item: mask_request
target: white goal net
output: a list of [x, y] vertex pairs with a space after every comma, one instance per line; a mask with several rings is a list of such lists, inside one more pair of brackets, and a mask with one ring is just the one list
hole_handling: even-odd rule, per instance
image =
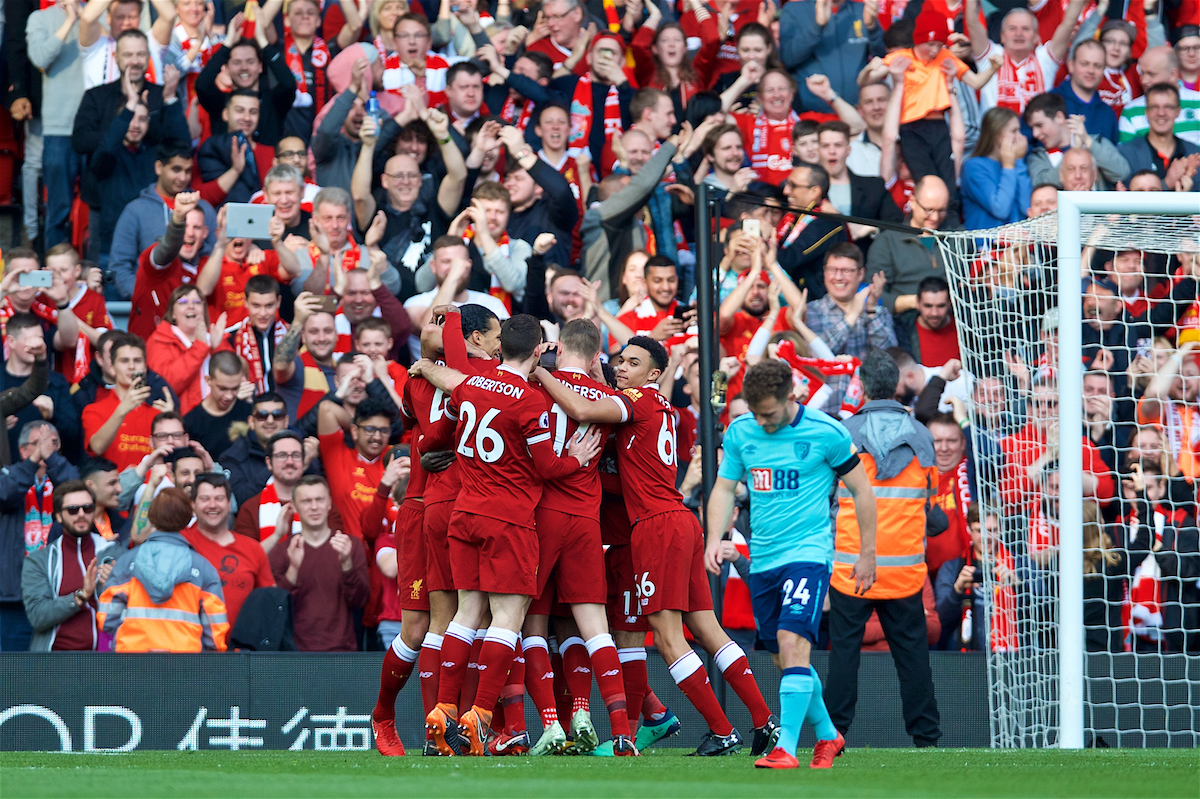
[[1002, 747], [1154, 746], [1195, 747], [1200, 741], [1200, 545], [1197, 540], [1197, 491], [1200, 463], [1200, 196], [1059, 193], [1059, 213], [996, 229], [939, 235], [971, 399], [966, 406], [981, 532], [973, 556], [981, 577], [962, 647], [987, 650], [993, 746]]

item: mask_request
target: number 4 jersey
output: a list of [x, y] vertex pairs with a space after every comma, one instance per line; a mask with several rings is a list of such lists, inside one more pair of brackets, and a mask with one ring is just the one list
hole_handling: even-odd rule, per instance
[[461, 488], [454, 509], [533, 529], [534, 512], [542, 493], [542, 480], [562, 478], [579, 469], [578, 461], [570, 457], [560, 458], [554, 449], [547, 404], [540, 393], [529, 384], [525, 377], [506, 365], [501, 365], [484, 374], [468, 377], [453, 392], [444, 412], [448, 419], [456, 421], [453, 442], [460, 472]]
[[677, 467], [676, 446], [676, 414], [674, 408], [657, 390], [657, 386], [652, 384], [638, 389], [628, 388], [613, 397], [623, 411], [623, 424], [617, 428], [617, 457], [624, 498], [631, 523], [635, 524], [651, 516], [671, 511], [683, 510], [682, 497], [676, 488]]

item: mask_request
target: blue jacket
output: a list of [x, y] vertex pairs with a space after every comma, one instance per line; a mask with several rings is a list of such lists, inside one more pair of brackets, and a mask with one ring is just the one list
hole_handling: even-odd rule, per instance
[[[38, 465], [28, 460], [23, 460], [0, 470], [0, 602], [21, 602], [23, 598], [21, 584], [23, 564], [26, 556], [24, 537], [26, 491], [35, 484]], [[67, 480], [78, 479], [78, 470], [60, 454], [54, 453], [47, 461], [47, 476], [53, 485], [60, 485]]]
[[882, 57], [887, 53], [883, 41], [883, 27], [877, 23], [874, 29], [866, 29], [862, 21], [863, 3], [852, 0], [842, 4], [823, 28], [815, 23], [815, 2], [790, 2], [783, 6], [779, 27], [788, 34], [783, 36], [779, 46], [780, 57], [799, 84], [798, 97], [802, 110], [833, 114], [831, 107], [807, 90], [805, 79], [808, 75], [823, 74], [827, 76], [834, 91], [853, 106], [857, 103], [858, 91], [857, 76], [872, 56]]
[[[131, 299], [134, 288], [140, 254], [166, 232], [166, 226], [170, 211], [156, 190], [156, 184], [152, 184], [142, 190], [138, 197], [128, 204], [121, 213], [113, 233], [109, 264], [109, 269], [113, 274], [118, 291], [124, 299]], [[201, 200], [199, 206], [204, 211], [209, 233], [203, 248], [204, 252], [211, 251], [216, 241], [216, 213], [208, 202]]]
[[1050, 91], [1065, 97], [1068, 115], [1083, 115], [1085, 119], [1085, 130], [1094, 137], [1100, 136], [1114, 143], [1119, 142], [1118, 121], [1114, 110], [1101, 99], [1099, 92], [1095, 92], [1090, 102], [1085, 102], [1079, 98], [1071, 86], [1069, 79]]
[[965, 161], [961, 171], [960, 180], [964, 212], [964, 227], [969, 230], [984, 229], [1019, 221], [1025, 218], [1030, 202], [1032, 187], [1025, 163], [1019, 160], [1012, 169], [1002, 169], [999, 161], [989, 157], [972, 157]]
[[[69, 459], [77, 462], [83, 452], [83, 435], [80, 411], [73, 399], [70, 385], [64, 376], [56, 371], [50, 371], [46, 389], [42, 392], [54, 402], [54, 415], [50, 421], [59, 433], [62, 452]], [[41, 411], [31, 404], [15, 414], [19, 422], [7, 431], [10, 451], [17, 458], [19, 433], [27, 422], [43, 419]], [[6, 369], [0, 369], [0, 391], [21, 386], [28, 377], [10, 375]]]

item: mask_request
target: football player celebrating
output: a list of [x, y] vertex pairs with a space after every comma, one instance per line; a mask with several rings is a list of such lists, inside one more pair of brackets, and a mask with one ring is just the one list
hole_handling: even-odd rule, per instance
[[749, 709], [755, 729], [752, 751], [759, 756], [773, 748], [780, 726], [763, 699], [743, 651], [725, 633], [715, 616], [704, 563], [704, 537], [696, 517], [683, 506], [681, 494], [674, 488], [677, 474], [675, 410], [657, 390], [657, 381], [667, 366], [668, 354], [659, 342], [643, 335], [631, 338], [619, 356], [615, 373], [620, 394], [593, 401], [582, 396], [541, 367], [534, 373], [557, 404], [571, 417], [582, 423], [617, 425], [617, 448], [619, 469], [632, 528], [632, 557], [638, 580], [640, 610], [649, 618], [657, 647], [670, 668], [673, 679], [704, 718], [710, 729], [696, 750], [696, 755], [711, 756], [740, 752], [743, 742], [717, 701], [700, 658], [685, 639], [683, 629], [685, 621], [697, 641], [713, 655], [724, 676]]
[[[459, 605], [443, 645], [438, 704], [426, 719], [438, 749], [444, 754], [484, 755], [495, 704], [507, 679], [530, 598], [536, 592], [538, 539], [533, 520], [544, 480], [562, 478], [583, 467], [601, 452], [598, 430], [574, 437], [562, 458], [554, 449], [546, 402], [529, 384], [528, 376], [541, 355], [541, 326], [533, 316], [519, 315], [505, 321], [501, 331], [502, 363], [486, 374], [465, 377], [453, 391], [445, 409], [445, 420], [425, 433], [431, 450], [453, 442], [458, 457], [461, 485], [447, 533], [454, 584], [459, 593]], [[475, 631], [490, 609], [492, 620], [478, 658], [479, 679], [473, 706], [458, 719], [457, 699], [465, 679], [470, 648], [464, 634]], [[452, 440], [443, 434], [454, 423]]]

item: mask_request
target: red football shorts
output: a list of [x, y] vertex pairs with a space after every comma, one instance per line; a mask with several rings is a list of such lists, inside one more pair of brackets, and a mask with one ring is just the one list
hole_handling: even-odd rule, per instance
[[632, 547], [628, 545], [615, 545], [609, 547], [605, 554], [605, 561], [607, 592], [606, 607], [610, 631], [650, 632], [649, 620], [640, 612], [632, 554]]
[[539, 545], [539, 561], [537, 575], [537, 594], [528, 611], [528, 615], [549, 615], [554, 608], [554, 600], [567, 605], [580, 604], [604, 604], [606, 597], [604, 557], [599, 524], [597, 520], [539, 507], [534, 514]]
[[651, 516], [638, 522], [633, 528], [632, 555], [642, 615], [648, 616], [661, 610], [692, 612], [713, 609], [712, 597], [704, 562], [704, 537], [698, 521], [692, 513], [681, 509]]
[[423, 526], [425, 505], [419, 500], [407, 500], [399, 507], [395, 529], [400, 539], [398, 543], [399, 569], [397, 582], [402, 610], [429, 611], [425, 536]]
[[500, 520], [455, 510], [451, 515], [447, 537], [449, 544], [450, 562], [456, 589], [480, 591], [490, 593], [532, 596], [536, 593], [539, 544], [536, 531], [532, 528], [518, 526]]
[[426, 591], [454, 591], [455, 587], [451, 569], [451, 563], [447, 538], [449, 522], [454, 506], [454, 500], [430, 504], [425, 508], [423, 524], [426, 552]]

